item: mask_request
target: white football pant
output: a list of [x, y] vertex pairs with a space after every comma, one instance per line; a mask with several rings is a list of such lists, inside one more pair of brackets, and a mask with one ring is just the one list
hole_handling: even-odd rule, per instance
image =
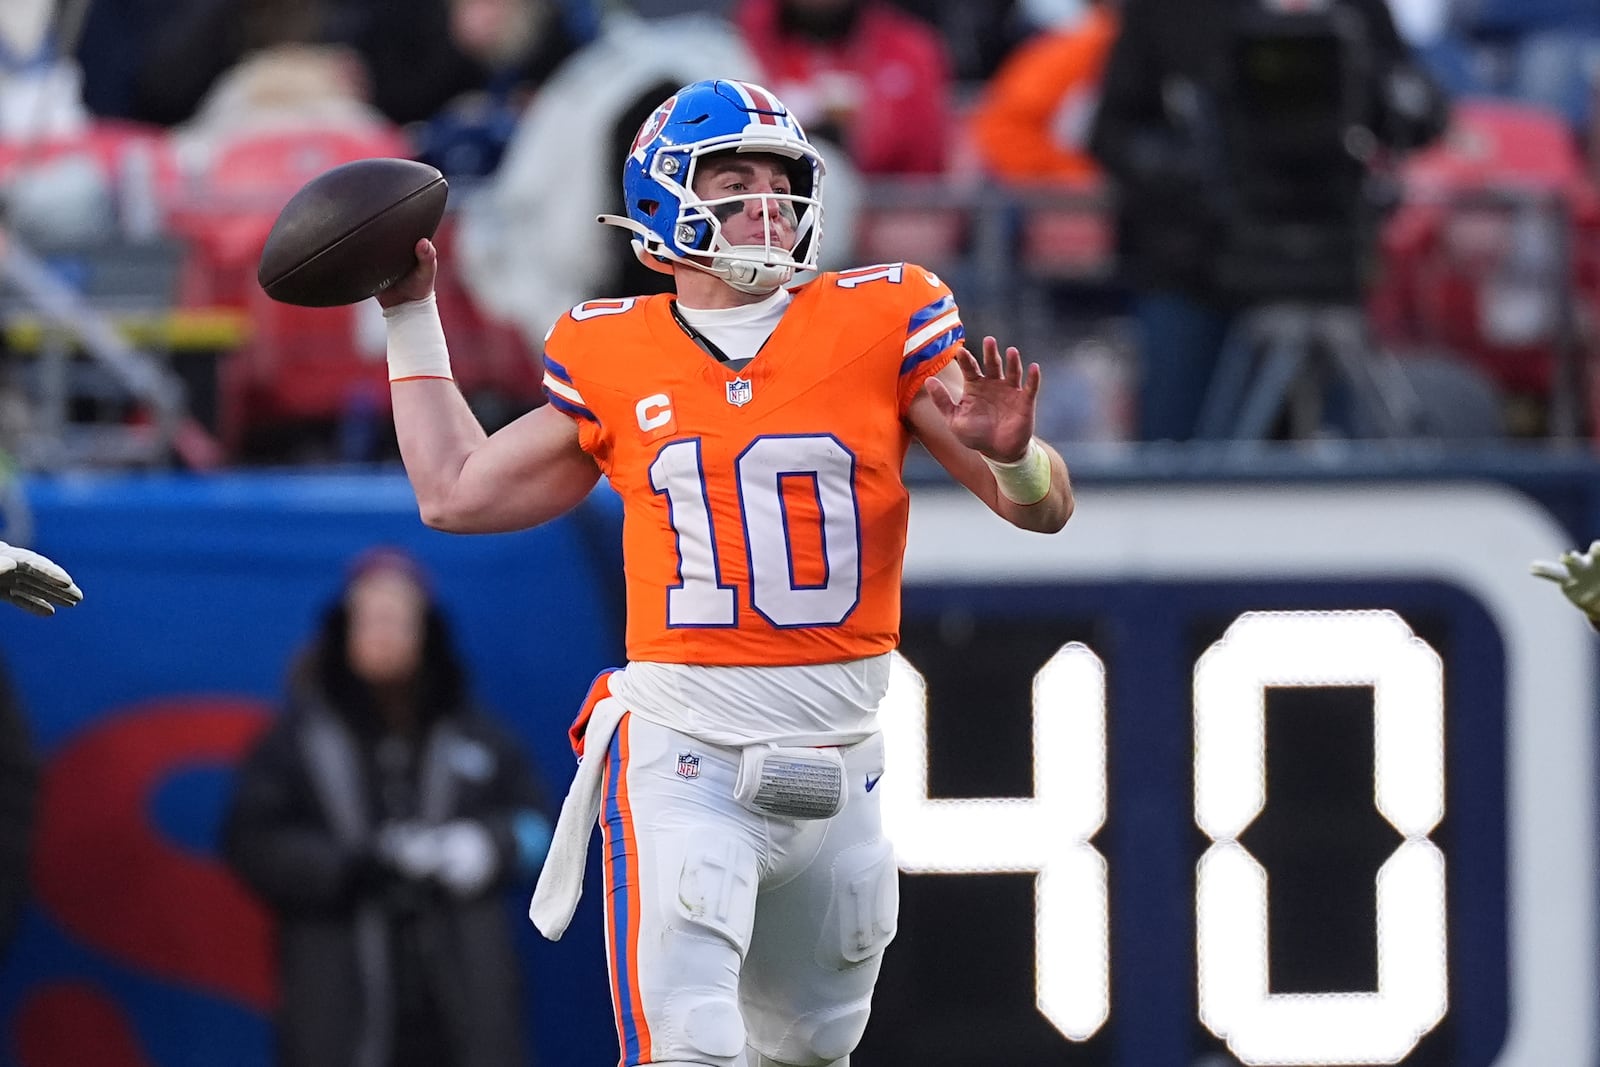
[[848, 1056], [864, 1032], [883, 951], [896, 932], [898, 876], [892, 848], [882, 835], [877, 783], [885, 768], [881, 735], [843, 749], [847, 798], [839, 814], [827, 820], [792, 820], [757, 815], [732, 799], [740, 750], [710, 745], [628, 714], [620, 722], [608, 753], [601, 812], [607, 951], [623, 1066], [670, 1064], [745, 1067], [747, 1051], [791, 1067], [833, 1067]]

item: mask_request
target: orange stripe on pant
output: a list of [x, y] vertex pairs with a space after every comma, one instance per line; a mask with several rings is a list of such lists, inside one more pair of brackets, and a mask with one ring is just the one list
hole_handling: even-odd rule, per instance
[[651, 1037], [638, 986], [638, 921], [640, 913], [638, 865], [639, 857], [627, 782], [631, 715], [624, 715], [615, 733], [608, 759], [603, 787], [602, 832], [606, 893], [607, 949], [612, 981], [612, 996], [621, 1055], [620, 1067], [628, 1067], [652, 1061]]

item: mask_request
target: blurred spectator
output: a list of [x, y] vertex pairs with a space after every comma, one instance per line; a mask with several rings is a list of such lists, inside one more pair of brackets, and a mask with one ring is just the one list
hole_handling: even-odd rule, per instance
[[632, 14], [645, 19], [673, 18], [688, 15], [699, 15], [725, 19], [730, 15], [734, 0], [629, 0], [626, 7]]
[[[1126, 0], [1089, 146], [1117, 185], [1119, 253], [1140, 334], [1140, 434], [1144, 439], [1190, 439], [1238, 310], [1272, 298], [1355, 302], [1365, 262], [1360, 222], [1369, 214], [1369, 172], [1380, 146], [1412, 148], [1435, 138], [1446, 125], [1446, 101], [1398, 36], [1385, 0], [1330, 0], [1315, 4], [1227, 0]], [[1309, 20], [1345, 41], [1335, 67], [1310, 34], [1300, 38], [1283, 20]], [[1242, 58], [1243, 32], [1269, 21], [1282, 43], [1266, 39], [1251, 63]], [[1306, 254], [1294, 241], [1312, 231], [1329, 242], [1329, 251]], [[1248, 79], [1276, 79], [1281, 92], [1240, 92]], [[1280, 253], [1316, 277], [1315, 285], [1279, 268]]]
[[593, 34], [597, 18], [593, 0], [171, 0], [135, 26], [119, 22], [117, 12], [92, 15], [85, 33], [84, 54], [103, 54], [114, 29], [127, 34], [124, 46], [141, 57], [126, 89], [109, 76], [95, 88], [97, 103], [107, 112], [172, 126], [190, 118], [218, 77], [257, 50], [286, 43], [346, 46], [359, 56], [369, 82], [362, 93], [394, 123], [425, 122], [462, 94], [518, 83], [537, 84], [566, 54]]
[[[474, 299], [488, 313], [518, 325], [531, 345], [538, 345], [559, 316], [580, 301], [619, 293], [644, 294], [666, 291], [672, 280], [639, 264], [628, 239], [595, 221], [598, 214], [616, 211], [623, 163], [643, 122], [665, 97], [684, 84], [711, 76], [755, 81], [757, 64], [734, 29], [724, 20], [692, 15], [645, 20], [621, 12], [608, 18], [601, 36], [562, 66], [534, 99], [522, 117], [501, 167], [476, 196], [463, 201], [459, 245], [463, 274]], [[847, 160], [832, 156], [829, 166], [825, 261], [850, 248], [859, 184]]]
[[1582, 367], [1593, 344], [1590, 333], [1594, 296], [1600, 293], [1600, 248], [1592, 237], [1600, 231], [1600, 196], [1566, 125], [1555, 112], [1500, 98], [1474, 97], [1456, 102], [1447, 136], [1406, 162], [1403, 173], [1407, 198], [1385, 225], [1383, 276], [1368, 305], [1375, 330], [1391, 348], [1413, 352], [1443, 352], [1487, 378], [1502, 396], [1508, 430], [1519, 436], [1565, 436], [1581, 422]]
[[[429, 120], [462, 94], [483, 90], [498, 78], [510, 77], [532, 88], [544, 81], [566, 55], [596, 34], [599, 20], [597, 0], [517, 0], [521, 5], [493, 0], [463, 4], [445, 0], [345, 0], [348, 23], [337, 38], [354, 46], [364, 58], [373, 78], [373, 101], [390, 119], [403, 124]], [[486, 26], [497, 26], [490, 34], [504, 34], [507, 51], [497, 53], [485, 36]], [[515, 56], [513, 34], [527, 34], [527, 47]]]
[[1089, 130], [1098, 101], [1105, 64], [1118, 31], [1117, 0], [1093, 0], [1087, 13], [1053, 29], [1043, 31], [1008, 56], [980, 96], [970, 116], [972, 139], [985, 170], [1010, 180], [1081, 179], [1098, 176], [1099, 166], [1086, 150]]
[[262, 133], [336, 128], [360, 130], [392, 126], [367, 100], [368, 84], [359, 57], [343, 47], [297, 43], [283, 43], [253, 51], [223, 73], [210, 87], [194, 115], [174, 130], [181, 157], [189, 170], [219, 147]]
[[0, 143], [0, 221], [17, 240], [39, 249], [90, 245], [115, 233], [117, 222], [117, 181], [108, 164], [77, 148], [82, 142], [57, 141], [46, 146], [24, 145], [11, 154]]
[[1413, 48], [1420, 49], [1438, 41], [1450, 33], [1453, 21], [1453, 9], [1457, 6], [1450, 0], [1389, 0], [1389, 7], [1399, 35]]
[[950, 154], [953, 125], [950, 64], [944, 43], [932, 26], [893, 7], [887, 0], [741, 0], [735, 11], [736, 24], [763, 68], [759, 81], [784, 101], [809, 134], [839, 144], [864, 175], [937, 174], [944, 171]]
[[1390, 8], [1399, 34], [1414, 52], [1418, 60], [1452, 98], [1473, 95], [1488, 95], [1494, 93], [1489, 65], [1477, 54], [1473, 43], [1464, 30], [1464, 5], [1454, 0], [1390, 0]]
[[0, 664], [0, 962], [6, 957], [28, 896], [28, 877], [31, 842], [38, 785], [38, 765], [32, 750], [25, 714], [4, 669]]
[[470, 704], [466, 673], [425, 577], [411, 558], [387, 548], [364, 555], [292, 674], [286, 712], [244, 759], [226, 818], [223, 853], [234, 869], [278, 916], [280, 987], [278, 1063], [293, 1067], [527, 1067], [517, 961], [501, 889], [530, 882], [543, 861], [552, 829], [528, 762], [519, 747]]
[[257, 51], [284, 44], [315, 44], [329, 40], [334, 7], [330, 0], [170, 0], [144, 35], [130, 110], [132, 118], [169, 126], [190, 120], [223, 74]]
[[116, 3], [89, 3], [72, 51], [83, 73], [83, 101], [93, 115], [110, 119], [142, 119], [137, 103], [138, 81], [150, 43], [167, 19], [183, 9], [178, 0], [120, 0]]
[[1600, 5], [1593, 0], [1475, 0], [1467, 5], [1467, 22], [1475, 38], [1491, 46], [1498, 45], [1507, 53], [1508, 89], [1520, 101], [1548, 108], [1563, 116], [1574, 135], [1585, 140], [1590, 137], [1596, 99], [1600, 92]]
[[1547, 109], [1563, 118], [1572, 137], [1593, 147], [1600, 86], [1600, 3], [1584, 0], [1390, 0], [1401, 32], [1440, 81], [1455, 95], [1496, 96]]
[[1041, 30], [1067, 23], [1081, 16], [1090, 0], [987, 0], [981, 4], [967, 0], [892, 0], [894, 6], [925, 21], [938, 29], [951, 59], [953, 77], [957, 84], [976, 86], [988, 81], [1012, 51]]
[[147, 173], [161, 168], [164, 131], [157, 127], [100, 119], [85, 106], [82, 71], [71, 50], [83, 4], [53, 4], [48, 0], [6, 0], [0, 4], [0, 224], [22, 244], [47, 254], [65, 248], [101, 245], [117, 238], [119, 224], [127, 221], [119, 203], [127, 169], [148, 163]]
[[54, 5], [50, 0], [6, 0], [0, 7], [0, 142], [31, 143], [80, 135], [88, 124], [88, 114], [82, 103], [80, 70], [73, 58], [58, 51], [52, 16]]
[[581, 46], [580, 29], [559, 9], [556, 0], [449, 0], [450, 38], [455, 47], [478, 68], [478, 80], [413, 131], [418, 158], [433, 164], [449, 176], [486, 176], [498, 166], [520, 115], [533, 93]]

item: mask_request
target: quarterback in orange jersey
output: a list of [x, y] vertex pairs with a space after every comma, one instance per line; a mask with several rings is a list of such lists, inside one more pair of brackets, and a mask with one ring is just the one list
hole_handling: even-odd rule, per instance
[[968, 352], [955, 297], [936, 275], [912, 264], [884, 264], [793, 280], [817, 267], [825, 163], [783, 105], [757, 84], [703, 80], [673, 93], [642, 125], [624, 167], [625, 215], [600, 218], [630, 231], [641, 262], [674, 276], [674, 295], [586, 301], [562, 316], [545, 339], [546, 404], [488, 437], [455, 386], [431, 290], [438, 258], [430, 241], [418, 242], [418, 268], [384, 293], [395, 423], [405, 465], [427, 524], [459, 533], [513, 530], [545, 522], [576, 506], [604, 474], [623, 500], [628, 663], [597, 678], [571, 732], [579, 762], [530, 911], [545, 936], [561, 937], [577, 904], [592, 827], [601, 827], [608, 959], [622, 1066], [845, 1067], [865, 1028], [882, 954], [897, 929], [898, 883], [893, 850], [882, 834], [877, 784], [885, 769], [876, 716], [897, 642], [909, 496], [901, 472], [912, 438], [1002, 518], [1021, 528], [1052, 534], [1066, 523], [1074, 503], [1062, 458], [1032, 435], [1040, 370], [986, 337], [979, 357]]

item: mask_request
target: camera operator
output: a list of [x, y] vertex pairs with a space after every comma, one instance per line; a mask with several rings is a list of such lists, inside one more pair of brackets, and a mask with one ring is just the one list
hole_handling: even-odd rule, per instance
[[1121, 34], [1112, 50], [1089, 147], [1117, 186], [1119, 255], [1141, 338], [1140, 436], [1147, 440], [1189, 440], [1237, 312], [1269, 301], [1299, 299], [1355, 302], [1366, 273], [1378, 206], [1370, 182], [1382, 150], [1416, 148], [1440, 135], [1447, 119], [1447, 102], [1399, 37], [1385, 0], [1125, 0]]

